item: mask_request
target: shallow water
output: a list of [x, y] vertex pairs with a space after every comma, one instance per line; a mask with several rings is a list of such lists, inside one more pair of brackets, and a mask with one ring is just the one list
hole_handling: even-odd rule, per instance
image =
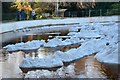
[[[66, 77], [81, 78], [116, 78], [118, 74], [115, 73], [114, 70], [112, 70], [106, 67], [105, 66], [94, 59], [94, 55], [90, 55], [92, 56], [85, 57], [75, 62], [70, 64], [70, 65], [62, 67], [64, 68], [63, 70], [65, 74], [62, 76]], [[13, 52], [12, 54], [5, 54], [7, 55], [0, 54], [0, 78], [22, 78], [24, 77], [22, 72], [19, 67], [19, 65], [22, 61], [24, 57], [34, 57], [32, 58], [36, 57], [43, 58], [46, 56], [54, 54], [54, 53], [57, 49], [44, 48], [40, 48], [37, 53], [31, 52], [33, 53], [25, 53], [21, 51], [17, 52]], [[48, 35], [29, 35], [15, 39], [5, 43], [4, 45], [6, 45], [12, 43], [14, 44], [22, 41], [24, 42], [32, 40], [39, 40], [43, 39], [47, 41], [47, 38], [48, 40], [49, 36], [53, 36], [52, 38], [56, 36], [57, 36], [59, 35], [52, 35], [46, 34]], [[71, 45], [73, 46], [68, 46], [60, 48], [57, 48], [62, 51], [66, 51], [72, 48], [76, 48], [80, 46], [81, 45]], [[64, 35], [65, 35], [69, 32], [61, 32], [61, 34], [58, 36]], [[56, 76], [55, 74], [54, 76]], [[58, 75], [57, 77], [59, 77]]]
[[[58, 32], [54, 32], [46, 33], [41, 33], [31, 34], [27, 34], [23, 36], [21, 36], [17, 38], [10, 40], [2, 44], [2, 48], [3, 47], [9, 44], [16, 44], [17, 43], [30, 41], [35, 40], [45, 40], [47, 42], [48, 39], [51, 39], [55, 37], [56, 36], [62, 36], [67, 34], [68, 33], [67, 29], [66, 31], [61, 31], [59, 32], [61, 34], [58, 34]], [[51, 33], [53, 34], [50, 34]]]
[[78, 77], [82, 78], [80, 77], [91, 78], [106, 78], [107, 76], [102, 73], [105, 73], [101, 70], [102, 68], [101, 69], [101, 64], [95, 60], [94, 59], [94, 55], [90, 56], [84, 58], [80, 60], [75, 63], [75, 71], [78, 76]]
[[[63, 70], [65, 73], [64, 77], [67, 78], [65, 77], [80, 78], [116, 78], [117, 76], [117, 74], [113, 71], [102, 66], [105, 66], [103, 65], [94, 59], [94, 55], [90, 55], [92, 56], [85, 57], [75, 62], [70, 64], [71, 65], [66, 66], [65, 65]], [[1, 61], [0, 62], [0, 71], [3, 71], [0, 74], [1, 77], [8, 78], [23, 78], [23, 74], [19, 67], [19, 65], [23, 59], [24, 57], [24, 53], [20, 51], [18, 52], [14, 52], [16, 53], [9, 54], [3, 57], [4, 56], [0, 57], [4, 59]], [[60, 76], [56, 76], [54, 77], [58, 77]], [[42, 54], [44, 55], [43, 57], [46, 55]], [[70, 70], [72, 72], [69, 72]], [[67, 71], [68, 69], [69, 71]]]

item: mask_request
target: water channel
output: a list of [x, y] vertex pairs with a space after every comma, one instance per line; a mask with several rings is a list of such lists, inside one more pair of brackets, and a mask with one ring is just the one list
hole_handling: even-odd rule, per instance
[[[73, 66], [71, 74], [68, 74], [69, 75], [64, 77], [68, 77], [79, 78], [117, 78], [119, 74], [114, 71], [115, 70], [110, 69], [103, 64], [94, 59], [94, 56], [95, 54], [92, 55], [87, 57], [85, 57], [70, 64], [66, 66], [63, 67], [68, 68], [72, 68], [68, 66]], [[56, 49], [51, 50], [53, 49], [43, 48], [41, 48], [38, 50], [39, 54], [32, 52], [34, 53], [26, 53], [21, 51], [5, 54], [7, 55], [1, 54], [0, 55], [0, 72], [1, 70], [0, 77], [3, 78], [23, 78], [24, 76], [20, 68], [19, 69], [19, 64], [22, 62], [23, 58], [28, 57], [38, 57], [42, 58], [46, 56], [54, 54], [54, 51], [55, 53]], [[38, 34], [34, 35], [30, 35], [22, 36], [13, 40], [10, 41], [3, 44], [4, 46], [8, 44], [14, 44], [20, 42], [25, 42], [33, 40], [42, 40], [42, 39], [47, 41], [47, 39], [54, 38], [56, 36], [62, 36], [67, 34], [69, 32], [67, 31], [63, 31], [59, 33], [62, 33], [58, 35], [59, 34], [45, 34], [45, 33], [41, 35]], [[59, 50], [64, 51], [66, 51], [72, 48], [76, 48], [80, 46], [81, 45], [72, 45], [70, 46], [59, 48]], [[67, 73], [65, 73], [66, 76]], [[64, 70], [66, 70], [65, 68]], [[50, 36], [52, 37], [49, 37]]]

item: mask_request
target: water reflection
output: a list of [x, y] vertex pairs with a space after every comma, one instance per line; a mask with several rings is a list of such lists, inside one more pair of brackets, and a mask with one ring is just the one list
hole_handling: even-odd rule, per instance
[[[85, 58], [82, 59], [78, 61], [76, 61], [75, 68], [76, 75], [83, 74], [85, 74]], [[80, 64], [79, 65], [79, 63], [80, 63]]]

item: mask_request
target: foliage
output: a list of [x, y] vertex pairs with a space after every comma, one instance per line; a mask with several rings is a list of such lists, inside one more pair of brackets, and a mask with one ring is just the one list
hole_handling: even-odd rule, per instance
[[115, 3], [111, 5], [111, 9], [108, 14], [111, 15], [120, 15], [120, 3]]
[[23, 9], [24, 9], [27, 15], [27, 19], [29, 19], [30, 12], [32, 11], [31, 5], [30, 5], [28, 1], [23, 2], [20, 0], [16, 0], [14, 3], [13, 2], [11, 7], [13, 8], [17, 8], [19, 12], [20, 11]]
[[43, 3], [39, 2], [35, 2], [33, 5], [34, 9], [37, 13], [43, 13], [43, 12], [47, 13], [51, 13], [52, 14], [54, 12], [55, 8], [54, 3], [48, 2], [41, 2]]
[[[14, 3], [13, 2], [11, 7], [13, 8], [17, 8], [20, 12], [23, 8], [27, 14], [27, 15], [29, 19], [30, 12], [34, 9], [37, 14], [39, 14], [44, 13], [42, 12], [47, 13], [53, 14], [54, 10], [55, 10], [55, 6], [54, 3], [50, 2], [38, 2], [38, 0], [35, 0], [35, 2], [28, 2], [27, 0], [24, 2], [21, 1], [23, 0], [16, 0]], [[38, 15], [38, 16], [39, 16], [40, 15]]]
[[14, 8], [9, 7], [11, 6], [12, 2], [2, 2], [2, 14], [7, 13], [11, 13], [16, 11], [16, 9]]
[[[37, 19], [41, 19], [40, 15], [41, 17], [42, 15], [42, 19], [45, 18], [51, 18], [55, 17], [55, 14], [54, 14], [56, 7], [57, 9], [56, 4], [58, 3], [54, 2], [39, 2], [39, 0], [34, 0], [34, 2], [28, 2], [28, 0], [24, 0], [26, 2], [22, 2], [23, 0], [15, 0], [15, 2], [2, 2], [2, 19], [6, 20], [10, 20], [15, 19], [16, 14], [16, 10], [22, 11], [21, 10], [21, 9], [25, 9], [25, 11], [27, 14], [27, 19], [31, 19], [29, 18], [30, 16], [30, 12], [31, 14], [32, 9], [34, 9], [37, 15], [36, 14]], [[100, 9], [103, 11], [101, 12], [102, 16], [113, 15], [120, 15], [120, 3], [118, 2], [58, 2], [59, 6], [59, 9], [67, 9], [68, 12], [71, 12], [72, 15], [72, 12], [77, 12], [77, 16], [80, 17], [90, 16], [89, 15], [88, 13], [90, 8], [91, 12], [91, 16], [100, 16]], [[42, 14], [44, 13], [50, 13], [50, 16], [48, 17], [46, 17]]]
[[23, 2], [20, 0], [16, 0], [11, 7], [14, 8], [16, 8], [20, 11], [23, 9], [27, 11], [31, 11], [32, 10], [31, 6], [28, 1]]
[[120, 3], [115, 3], [110, 7], [113, 9], [120, 9]]

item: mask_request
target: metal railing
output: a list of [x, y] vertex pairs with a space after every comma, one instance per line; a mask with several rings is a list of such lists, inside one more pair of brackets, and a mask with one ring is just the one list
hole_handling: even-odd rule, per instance
[[88, 17], [101, 16], [107, 16], [116, 15], [120, 15], [120, 9], [102, 9], [92, 10], [91, 9], [87, 10], [75, 11], [69, 11], [65, 12], [64, 16], [69, 17]]
[[[116, 15], [120, 15], [120, 9], [95, 9], [97, 10], [93, 9], [95, 10], [91, 9], [93, 10], [90, 9], [88, 10], [74, 11], [66, 11], [59, 15], [55, 15], [53, 14], [48, 16], [42, 15], [42, 13], [40, 14], [41, 13], [37, 13], [37, 16], [40, 16], [41, 14], [42, 17], [43, 18], [39, 17], [35, 18], [37, 19], [52, 18], [54, 17], [55, 19], [56, 16], [60, 18], [60, 17], [64, 17], [62, 18], [67, 17], [87, 17], [102, 16], [109, 16]], [[2, 16], [2, 22], [7, 22], [16, 21], [17, 19], [17, 13], [3, 13]], [[29, 18], [30, 21], [32, 18]]]

